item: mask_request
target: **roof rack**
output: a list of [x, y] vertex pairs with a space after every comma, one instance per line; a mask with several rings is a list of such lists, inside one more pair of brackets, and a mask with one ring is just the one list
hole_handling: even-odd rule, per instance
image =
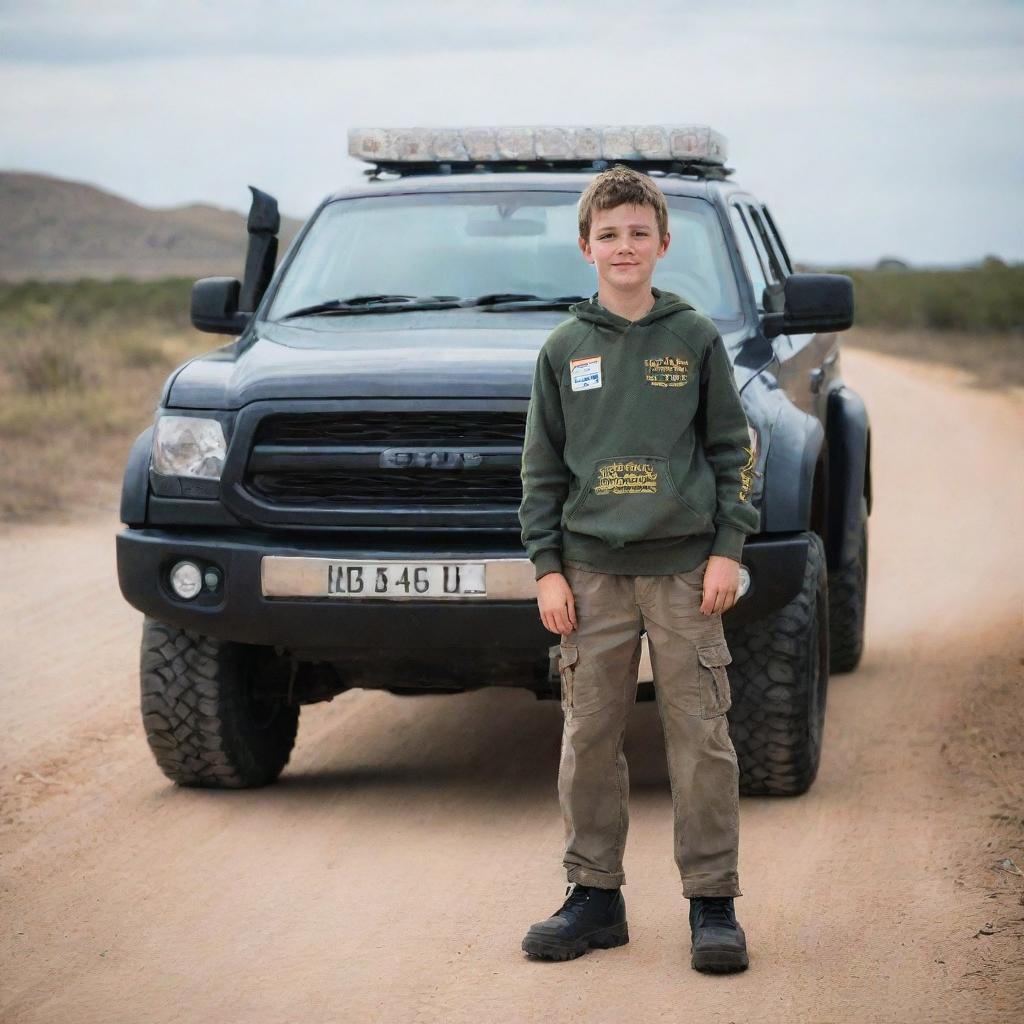
[[386, 172], [401, 175], [517, 171], [600, 171], [618, 162], [639, 170], [722, 179], [733, 171], [724, 165], [727, 153], [727, 139], [706, 125], [674, 124], [670, 125], [464, 127], [460, 128], [349, 128], [349, 154], [374, 165], [364, 172], [373, 179]]

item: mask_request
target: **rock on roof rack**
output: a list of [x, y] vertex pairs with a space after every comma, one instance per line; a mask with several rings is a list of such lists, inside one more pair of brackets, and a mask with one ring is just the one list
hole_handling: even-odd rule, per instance
[[375, 165], [364, 172], [374, 178], [387, 171], [399, 175], [536, 170], [601, 170], [617, 162], [642, 170], [723, 179], [733, 170], [725, 166], [727, 139], [706, 125], [692, 124], [646, 125], [414, 127], [404, 128], [355, 127], [348, 130], [348, 154]]

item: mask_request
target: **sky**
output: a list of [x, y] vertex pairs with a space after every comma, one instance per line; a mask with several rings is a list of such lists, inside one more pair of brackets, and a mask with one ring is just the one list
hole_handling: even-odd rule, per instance
[[96, 185], [147, 206], [169, 207], [198, 201], [244, 211], [250, 183], [276, 195], [283, 212], [304, 219], [326, 193], [363, 180], [364, 165], [346, 154], [350, 126], [708, 123], [727, 137], [734, 178], [769, 205], [796, 261], [835, 265], [869, 265], [886, 255], [925, 265], [968, 264], [989, 254], [1024, 261], [1024, 0], [894, 0], [689, 3], [684, 0], [606, 3], [601, 0], [375, 1], [102, 0], [0, 0], [0, 169], [40, 172]]

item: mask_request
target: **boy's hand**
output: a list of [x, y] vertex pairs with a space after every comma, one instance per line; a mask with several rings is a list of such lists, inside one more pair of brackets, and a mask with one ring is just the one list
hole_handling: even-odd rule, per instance
[[554, 633], [567, 634], [576, 628], [577, 624], [573, 594], [567, 581], [561, 573], [554, 572], [543, 575], [538, 582], [538, 605], [542, 622], [546, 629]]
[[699, 609], [702, 614], [707, 615], [726, 611], [736, 603], [739, 580], [739, 563], [731, 558], [719, 555], [710, 555], [703, 579], [703, 598]]

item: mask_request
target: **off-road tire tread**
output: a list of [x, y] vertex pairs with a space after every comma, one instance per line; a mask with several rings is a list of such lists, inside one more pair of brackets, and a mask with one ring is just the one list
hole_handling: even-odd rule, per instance
[[218, 788], [247, 788], [265, 785], [277, 778], [289, 759], [297, 731], [299, 706], [281, 703], [270, 723], [261, 729], [253, 722], [245, 697], [246, 680], [241, 646], [161, 623], [146, 616], [143, 626], [140, 673], [142, 718], [147, 740], [159, 767], [169, 779], [179, 785]]
[[[775, 614], [725, 631], [733, 662], [728, 669], [734, 698], [728, 715], [730, 735], [737, 754], [740, 773], [739, 791], [744, 795], [795, 795], [805, 792], [812, 785], [819, 765], [828, 676], [827, 667], [818, 681], [819, 672], [810, 665], [812, 646], [808, 639], [817, 632], [820, 643], [828, 644], [828, 632], [819, 625], [819, 610], [827, 617], [827, 572], [824, 545], [817, 533], [807, 533], [808, 551], [802, 585], [797, 595]], [[819, 686], [818, 714], [810, 715], [810, 686]]]

